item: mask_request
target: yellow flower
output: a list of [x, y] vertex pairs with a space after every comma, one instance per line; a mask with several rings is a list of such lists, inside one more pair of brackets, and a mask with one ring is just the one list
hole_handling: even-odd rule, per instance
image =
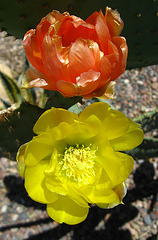
[[94, 103], [89, 106], [78, 115], [63, 109], [52, 108], [44, 113], [38, 120], [35, 125], [33, 130], [37, 135], [31, 141], [20, 148], [17, 155], [18, 167], [21, 176], [25, 177], [25, 187], [30, 197], [34, 200], [38, 202], [47, 204], [47, 212], [51, 218], [60, 223], [64, 222], [68, 224], [76, 224], [82, 222], [87, 216], [89, 209], [89, 204], [94, 203], [102, 208], [110, 208], [122, 203], [122, 199], [126, 193], [126, 186], [125, 182], [133, 168], [133, 158], [125, 153], [118, 152], [132, 149], [139, 145], [143, 139], [143, 132], [138, 125], [128, 118], [122, 113], [116, 110], [111, 109], [109, 104], [103, 103]]

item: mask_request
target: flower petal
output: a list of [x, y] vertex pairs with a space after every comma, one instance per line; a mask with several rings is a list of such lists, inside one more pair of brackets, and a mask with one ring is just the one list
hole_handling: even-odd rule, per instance
[[[99, 45], [93, 45], [94, 42], [91, 40], [87, 40], [80, 38], [79, 38], [71, 45], [69, 55], [69, 68], [71, 76], [71, 78], [75, 80], [76, 78], [80, 76], [80, 74], [84, 72], [88, 72], [91, 69], [95, 70], [96, 68], [96, 59], [94, 55], [94, 51], [93, 48], [96, 48], [100, 55], [100, 53], [99, 49], [97, 46]], [[90, 45], [92, 47], [92, 51], [90, 47]]]
[[68, 197], [66, 196], [60, 196], [59, 194], [58, 200], [55, 202], [47, 205], [47, 210], [48, 214], [51, 218], [59, 223], [64, 223], [72, 225], [77, 224], [83, 221], [84, 221], [88, 214], [89, 210], [89, 208], [84, 208], [75, 203], [75, 202]]
[[44, 112], [40, 117], [34, 126], [33, 131], [37, 134], [39, 134], [43, 132], [47, 132], [51, 129], [58, 125], [62, 122], [66, 122], [66, 123], [70, 124], [74, 123], [75, 118], [77, 121], [78, 117], [75, 113], [73, 113], [61, 108], [56, 108], [52, 107], [52, 108]]
[[103, 121], [103, 119], [107, 116], [108, 110], [109, 108], [110, 110], [110, 106], [107, 104], [103, 102], [102, 103], [100, 102], [98, 103], [94, 103], [90, 105], [86, 108], [80, 113], [79, 118], [81, 121], [85, 121], [87, 118], [93, 114], [99, 119], [102, 121]]
[[106, 20], [101, 10], [100, 11], [96, 19], [96, 23], [95, 27], [97, 34], [98, 38], [98, 42], [100, 46], [101, 51], [105, 54], [109, 53], [108, 52], [108, 40], [111, 40], [111, 38], [108, 27], [106, 23]]
[[51, 24], [47, 19], [48, 19], [48, 15], [47, 17], [42, 18], [41, 22], [37, 25], [36, 30], [36, 39], [37, 45], [39, 50], [41, 50], [41, 46], [43, 41], [43, 39], [45, 35], [48, 31]]
[[98, 12], [96, 10], [94, 13], [89, 16], [86, 20], [86, 23], [89, 23], [95, 26], [97, 17], [98, 16]]
[[86, 200], [82, 195], [83, 195], [81, 191], [77, 190], [79, 189], [75, 187], [76, 186], [72, 184], [68, 184], [68, 189], [69, 193], [68, 191], [69, 194], [67, 195], [71, 196], [71, 199], [80, 206], [85, 208], [89, 208], [88, 202]]
[[68, 62], [68, 55], [69, 47], [66, 48], [62, 47], [61, 40], [61, 38], [56, 36], [55, 38], [51, 38], [51, 36], [46, 34], [43, 40], [41, 51], [45, 69], [47, 73], [47, 75], [51, 78], [54, 83], [58, 81], [59, 80], [65, 80], [69, 82], [70, 82], [70, 78], [69, 71], [67, 67]]
[[117, 10], [112, 10], [111, 8], [107, 7], [106, 8], [105, 16], [106, 20], [111, 36], [116, 36], [120, 35], [124, 26], [124, 24], [121, 18], [120, 19], [120, 15]]
[[99, 190], [94, 187], [87, 187], [83, 192], [86, 196], [88, 202], [91, 203], [96, 203], [94, 204], [103, 203], [113, 203], [117, 201], [118, 199], [117, 195], [112, 189], [108, 189], [108, 187], [105, 192], [105, 189], [99, 189]]
[[91, 69], [87, 72], [85, 72], [80, 75], [77, 79], [77, 86], [79, 87], [81, 94], [81, 95], [85, 95], [88, 94], [93, 91], [97, 88], [100, 82], [99, 80], [100, 76], [100, 72], [97, 72]]
[[113, 186], [114, 187], [127, 179], [132, 170], [134, 161], [132, 157], [126, 154], [118, 152], [114, 152], [109, 143], [104, 141], [100, 141], [102, 142], [98, 143], [98, 155], [97, 162], [100, 163], [108, 175], [108, 176], [110, 179]]
[[26, 190], [31, 198], [36, 201], [42, 203], [51, 203], [57, 200], [58, 199], [58, 195], [55, 193], [48, 190], [45, 184], [45, 178], [44, 171], [48, 164], [48, 161], [42, 160], [44, 161], [41, 161], [36, 165], [32, 167], [26, 167], [25, 174], [25, 186]]
[[63, 21], [59, 30], [58, 35], [62, 37], [62, 40], [63, 46], [68, 46], [72, 43], [74, 42], [79, 38], [90, 39], [95, 40], [97, 37], [94, 26], [93, 25], [86, 22], [81, 19], [81, 18], [73, 16], [68, 16], [70, 17], [64, 20], [66, 21]]
[[107, 136], [105, 137], [109, 140], [117, 138], [127, 132], [130, 124], [129, 119], [122, 113], [116, 110], [111, 109], [109, 105], [105, 103], [101, 102], [103, 103], [94, 103], [87, 108], [83, 110], [84, 111], [80, 113], [79, 118], [82, 121], [86, 121], [84, 120], [93, 114], [98, 117], [97, 118], [101, 120], [102, 124], [103, 134]]
[[144, 135], [142, 130], [140, 128], [139, 129], [137, 124], [136, 123], [134, 129], [129, 129], [126, 134], [123, 135], [115, 139], [110, 140], [110, 143], [114, 151], [123, 151], [130, 150], [140, 145], [143, 140]]
[[37, 70], [32, 68], [29, 68], [25, 74], [25, 77], [22, 84], [22, 88], [26, 88], [39, 87], [46, 89], [52, 90], [56, 90], [56, 86], [55, 85], [48, 77]]
[[111, 82], [107, 82], [106, 84], [92, 92], [93, 93], [90, 93], [85, 96], [84, 97], [88, 99], [95, 97], [101, 98], [104, 99], [109, 99], [113, 98], [114, 92], [114, 88], [116, 84], [117, 83], [113, 81]]
[[132, 157], [124, 153], [117, 152], [115, 153], [118, 158], [119, 158], [121, 165], [119, 172], [117, 181], [119, 182], [116, 184], [119, 184], [125, 181], [128, 177], [131, 172], [132, 172], [134, 161]]
[[40, 135], [35, 137], [28, 143], [26, 148], [24, 157], [25, 159], [25, 165], [27, 166], [31, 166], [35, 165], [41, 161], [43, 159], [47, 157], [48, 160], [50, 156], [51, 156], [53, 148], [53, 136], [49, 135], [51, 134], [44, 133]]
[[98, 148], [98, 158], [95, 160], [99, 163], [100, 163], [106, 172], [108, 176], [109, 177], [112, 184], [112, 186], [116, 186], [118, 183], [119, 172], [120, 170], [121, 164], [121, 160], [116, 154], [111, 147], [109, 142], [105, 139], [101, 139], [99, 143], [99, 140], [97, 144]]
[[107, 57], [105, 56], [103, 56], [100, 63], [101, 81], [100, 79], [100, 82], [99, 87], [102, 87], [104, 85], [110, 80], [112, 72], [113, 72], [113, 67], [111, 63]]
[[102, 203], [96, 204], [98, 207], [107, 209], [112, 208], [116, 206], [121, 203], [122, 203], [122, 200], [125, 195], [126, 195], [127, 189], [126, 185], [127, 184], [123, 183], [117, 186], [117, 187], [113, 189], [115, 193], [116, 193], [118, 197], [116, 201], [112, 203]]
[[68, 191], [63, 185], [62, 182], [59, 181], [59, 178], [58, 180], [55, 176], [50, 178], [47, 177], [45, 181], [45, 186], [46, 184], [47, 189], [49, 189], [49, 191], [60, 194], [61, 195], [67, 195]]
[[123, 113], [116, 110], [110, 109], [109, 108], [107, 115], [104, 119], [102, 123], [103, 125], [103, 131], [106, 132], [106, 136], [108, 140], [114, 139], [119, 137], [120, 136], [124, 135], [124, 133], [126, 133], [129, 127], [129, 120]]
[[125, 70], [127, 61], [128, 49], [126, 42], [126, 38], [117, 36], [112, 38], [112, 42], [114, 43], [117, 48], [119, 52], [119, 60], [116, 67], [114, 72], [112, 76], [111, 77], [111, 81], [114, 80], [120, 76]]
[[57, 82], [56, 85], [61, 94], [62, 94], [66, 97], [70, 97], [82, 95], [80, 93], [80, 91], [77, 85], [73, 83], [62, 80], [61, 80]]
[[25, 35], [23, 40], [23, 44], [26, 55], [29, 61], [32, 65], [34, 67], [39, 71], [43, 73], [45, 73], [45, 71], [42, 58], [41, 56], [41, 52], [39, 50], [37, 46], [36, 40], [35, 31], [36, 30], [32, 29], [28, 31]]
[[26, 148], [26, 147], [28, 143], [26, 143], [22, 145], [19, 149], [16, 156], [18, 170], [21, 176], [24, 177], [25, 171], [25, 167], [24, 156]]

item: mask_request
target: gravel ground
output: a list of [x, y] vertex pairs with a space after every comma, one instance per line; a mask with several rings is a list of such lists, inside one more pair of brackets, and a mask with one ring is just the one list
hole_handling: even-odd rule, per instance
[[[128, 188], [128, 192], [124, 200], [124, 205], [117, 206], [111, 210], [105, 210], [92, 206], [87, 219], [82, 223], [75, 226], [69, 226], [64, 224], [60, 225], [49, 218], [45, 210], [45, 205], [35, 203], [28, 197], [23, 185], [23, 180], [17, 171], [16, 162], [11, 161], [7, 158], [2, 157], [0, 160], [0, 240], [33, 240], [37, 239], [42, 240], [89, 240], [93, 239], [108, 240], [157, 240], [158, 222], [158, 198], [157, 194], [158, 184], [158, 158], [151, 158], [146, 161], [140, 159], [134, 164], [134, 168], [127, 182]], [[157, 87], [158, 89], [158, 65], [140, 69], [126, 70], [124, 74], [118, 79], [116, 87], [116, 93], [113, 100], [109, 102], [117, 109], [123, 112], [131, 118], [133, 118], [155, 109], [158, 98]], [[25, 58], [21, 40], [15, 40], [14, 37], [7, 37], [5, 32], [0, 32], [0, 64], [4, 64], [10, 67], [15, 78], [22, 72]], [[156, 129], [152, 134], [157, 138], [158, 132]], [[151, 133], [147, 134], [151, 137]], [[2, 86], [0, 89], [2, 93]]]

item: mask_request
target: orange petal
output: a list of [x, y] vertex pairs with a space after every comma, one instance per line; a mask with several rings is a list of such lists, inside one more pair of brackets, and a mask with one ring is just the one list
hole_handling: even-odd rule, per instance
[[58, 35], [60, 35], [62, 38], [62, 42], [63, 46], [68, 46], [72, 43], [74, 42], [79, 38], [90, 39], [94, 40], [97, 39], [96, 30], [95, 32], [95, 27], [91, 24], [87, 23], [80, 18], [73, 16], [71, 16], [68, 20], [68, 18], [63, 21], [59, 30]]
[[111, 64], [112, 69], [111, 73], [112, 75], [116, 67], [119, 60], [119, 52], [116, 46], [110, 41], [108, 41], [108, 52], [109, 52], [107, 56], [106, 54], [106, 57], [109, 61]]
[[53, 23], [54, 25], [56, 21], [62, 22], [63, 21], [65, 17], [69, 16], [69, 13], [68, 12], [64, 12], [62, 15], [59, 11], [55, 10], [53, 10], [53, 11], [46, 15], [45, 19], [52, 25]]
[[95, 97], [101, 97], [103, 99], [110, 99], [112, 98], [114, 94], [114, 89], [115, 83], [113, 80], [112, 82], [108, 82], [103, 86], [99, 88], [91, 93], [85, 96], [82, 97], [89, 99]]
[[96, 20], [96, 24], [95, 27], [97, 34], [98, 38], [98, 42], [100, 46], [101, 51], [105, 52], [103, 53], [106, 54], [108, 50], [107, 46], [108, 48], [108, 40], [111, 40], [111, 38], [108, 27], [106, 23], [105, 18], [101, 10], [100, 11]]
[[25, 74], [25, 76], [22, 86], [22, 88], [26, 88], [39, 87], [46, 89], [52, 90], [56, 90], [56, 87], [54, 83], [46, 76], [37, 70], [32, 68], [29, 68]]
[[55, 39], [52, 38], [48, 35], [46, 35], [43, 40], [42, 47], [42, 56], [44, 64], [47, 74], [47, 76], [53, 80], [55, 82], [59, 80], [63, 80], [70, 81], [70, 78], [68, 68], [68, 52], [69, 48], [63, 48], [61, 44], [61, 39], [60, 37], [56, 37]]
[[111, 8], [107, 7], [106, 8], [105, 16], [106, 20], [110, 33], [112, 37], [115, 36], [116, 36], [120, 35], [124, 26], [124, 24], [121, 18], [120, 19], [120, 15], [117, 10], [112, 10]]
[[65, 80], [61, 80], [57, 82], [56, 85], [58, 89], [61, 93], [62, 94], [66, 97], [78, 96], [80, 95], [79, 90], [79, 88], [74, 83], [63, 81]]
[[45, 35], [48, 31], [51, 24], [46, 19], [46, 17], [45, 17], [41, 20], [40, 24], [37, 25], [36, 30], [36, 39], [38, 48], [41, 50], [41, 46], [43, 41], [43, 39]]
[[120, 76], [125, 70], [127, 61], [128, 49], [126, 42], [126, 38], [117, 36], [112, 38], [112, 42], [114, 43], [118, 50], [119, 54], [119, 60], [116, 67], [114, 72], [111, 78], [111, 80], [114, 80]]
[[98, 87], [99, 83], [100, 72], [97, 72], [91, 69], [87, 72], [82, 73], [78, 79], [77, 80], [77, 85], [79, 88], [81, 92], [81, 95], [84, 95], [88, 94], [93, 91]]
[[88, 23], [89, 23], [95, 26], [96, 22], [96, 19], [98, 15], [98, 12], [96, 11], [88, 17], [85, 22]]
[[41, 54], [41, 53], [38, 48], [37, 45], [36, 41], [35, 30], [32, 29], [28, 31], [25, 35], [23, 40], [23, 44], [26, 55], [29, 61], [32, 65], [34, 67], [39, 71], [45, 73], [45, 69], [44, 68], [42, 59]]
[[110, 80], [112, 72], [113, 72], [113, 68], [112, 65], [106, 56], [103, 56], [101, 60], [100, 67], [101, 77], [99, 87], [103, 86], [104, 85]]
[[[74, 42], [70, 48], [69, 57], [69, 61], [70, 61], [69, 65], [71, 77], [75, 82], [76, 77], [80, 76], [80, 74], [84, 72], [88, 72], [89, 69], [96, 69], [96, 59], [98, 59], [99, 58], [95, 56], [98, 54], [100, 55], [100, 53], [99, 48], [97, 44], [93, 45], [94, 42], [90, 40], [85, 40], [81, 38], [79, 38]], [[91, 45], [92, 49], [90, 47]]]

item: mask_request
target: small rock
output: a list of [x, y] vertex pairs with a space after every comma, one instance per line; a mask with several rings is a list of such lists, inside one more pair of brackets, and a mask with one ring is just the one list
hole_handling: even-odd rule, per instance
[[152, 221], [150, 215], [148, 213], [144, 218], [144, 222], [148, 225], [152, 225]]
[[154, 89], [158, 89], [158, 82], [155, 82], [151, 84], [152, 88]]
[[8, 205], [4, 205], [1, 209], [1, 212], [4, 213], [6, 212], [8, 207], [6, 206]]

